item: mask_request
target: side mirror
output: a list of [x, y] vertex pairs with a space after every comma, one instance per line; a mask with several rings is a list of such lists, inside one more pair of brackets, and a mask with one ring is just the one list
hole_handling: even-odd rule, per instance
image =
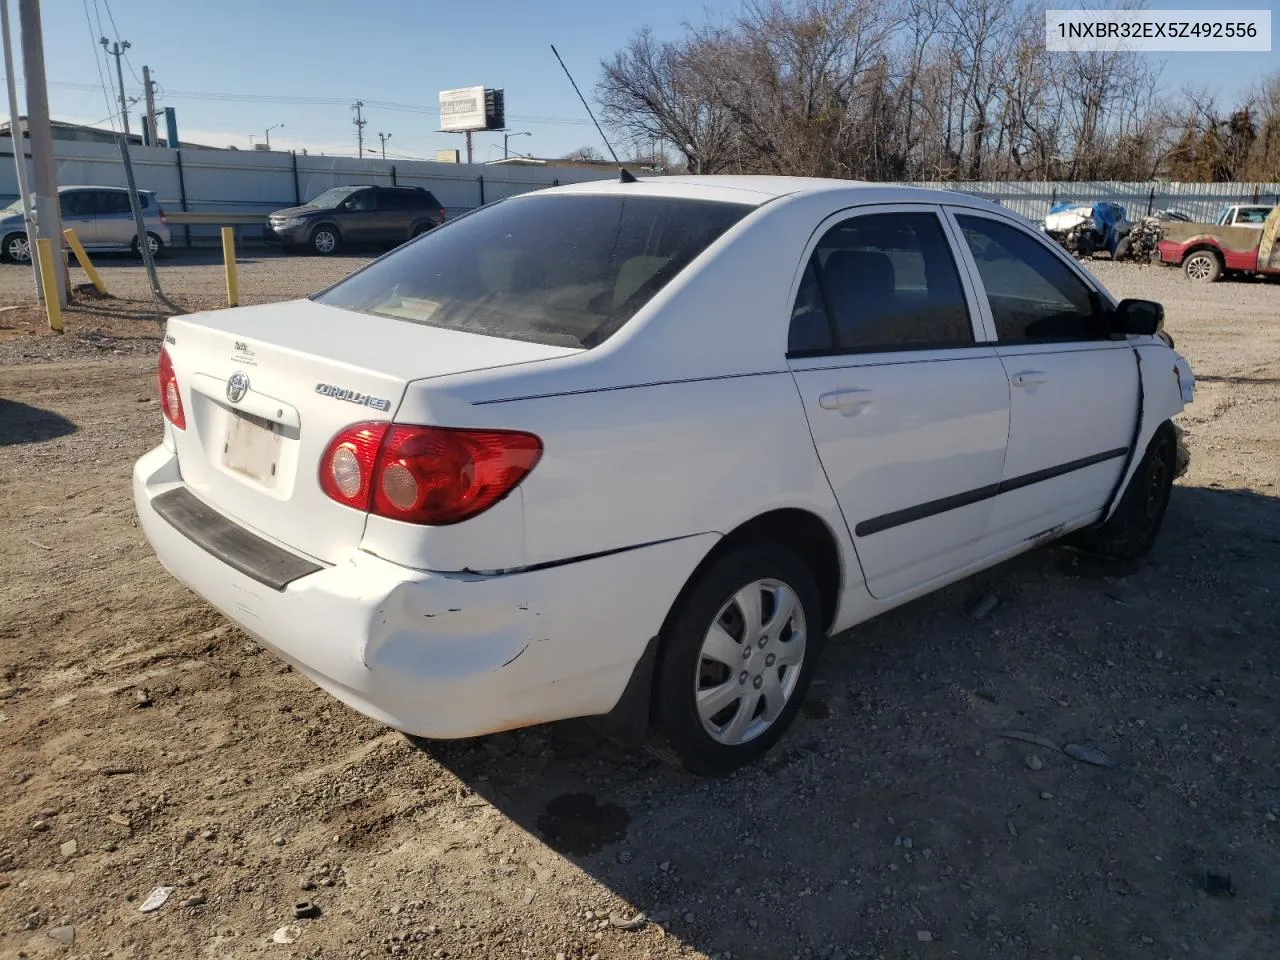
[[1120, 334], [1147, 335], [1155, 335], [1163, 328], [1164, 308], [1159, 302], [1139, 299], [1124, 299], [1117, 305], [1114, 315], [1115, 320], [1114, 332]]

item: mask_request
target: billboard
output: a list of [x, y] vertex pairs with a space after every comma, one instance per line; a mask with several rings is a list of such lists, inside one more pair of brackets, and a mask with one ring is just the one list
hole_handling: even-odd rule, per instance
[[460, 132], [482, 130], [486, 129], [486, 106], [485, 89], [482, 85], [441, 91], [439, 97], [442, 130]]

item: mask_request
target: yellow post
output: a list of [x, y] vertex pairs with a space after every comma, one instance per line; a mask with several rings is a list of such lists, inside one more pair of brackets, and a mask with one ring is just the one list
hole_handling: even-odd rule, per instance
[[63, 232], [66, 239], [76, 257], [77, 261], [99, 293], [106, 294], [107, 290], [105, 285], [96, 269], [91, 262], [73, 228], [67, 227]]
[[63, 325], [55, 269], [53, 248], [50, 239], [46, 237], [36, 240], [39, 267], [47, 313], [49, 326], [52, 331], [63, 332]]
[[235, 253], [234, 228], [225, 225], [221, 230], [222, 245], [226, 275], [228, 306], [233, 307], [238, 306], [238, 280]]

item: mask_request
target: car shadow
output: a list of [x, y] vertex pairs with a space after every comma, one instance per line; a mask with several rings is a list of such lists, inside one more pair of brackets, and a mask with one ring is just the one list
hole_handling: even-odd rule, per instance
[[77, 431], [77, 426], [69, 420], [54, 412], [0, 397], [0, 447], [40, 442], [65, 436]]
[[[1280, 868], [1260, 838], [1241, 839], [1237, 819], [1203, 813], [1239, 808], [1238, 778], [1280, 765], [1280, 751], [1268, 721], [1280, 708], [1274, 628], [1280, 603], [1280, 500], [1255, 492], [1178, 485], [1154, 551], [1137, 563], [1110, 563], [1061, 545], [1046, 546], [878, 617], [829, 641], [797, 723], [765, 759], [725, 779], [698, 779], [614, 744], [579, 720], [467, 740], [414, 743], [512, 821], [626, 902], [619, 920], [643, 909], [649, 934], [608, 929], [605, 938], [671, 936], [696, 949], [727, 958], [1023, 955], [1015, 946], [1052, 940], [1056, 956], [1111, 954], [1141, 929], [1166, 951], [1199, 935], [1194, 916], [1171, 919], [1206, 867], [1226, 862], [1253, 879], [1260, 910], [1280, 883]], [[1000, 733], [1018, 731], [1102, 750], [1116, 765], [1099, 767]], [[1230, 727], [1234, 751], [1210, 762], [1195, 733]], [[638, 956], [652, 940], [606, 941], [600, 956]], [[991, 595], [995, 609], [976, 617], [974, 600]], [[1189, 805], [1180, 783], [1194, 777], [1196, 802]], [[1261, 723], [1246, 743], [1239, 722]]]

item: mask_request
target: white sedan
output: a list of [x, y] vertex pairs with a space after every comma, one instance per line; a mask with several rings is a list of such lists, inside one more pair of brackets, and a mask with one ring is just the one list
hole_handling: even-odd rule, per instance
[[764, 754], [795, 718], [826, 637], [1052, 539], [1071, 535], [1087, 549], [1129, 559], [1145, 553], [1158, 535], [1179, 461], [1175, 417], [1191, 399], [1192, 371], [1163, 332], [1159, 304], [1116, 300], [1029, 221], [977, 198], [908, 187], [787, 178], [675, 177], [636, 180], [629, 176], [507, 198], [449, 222], [309, 299], [171, 318], [158, 365], [165, 437], [135, 465], [134, 494], [141, 523], [164, 566], [232, 620], [345, 704], [407, 733], [432, 738], [465, 737], [570, 717], [591, 717], [689, 771], [721, 775]]

